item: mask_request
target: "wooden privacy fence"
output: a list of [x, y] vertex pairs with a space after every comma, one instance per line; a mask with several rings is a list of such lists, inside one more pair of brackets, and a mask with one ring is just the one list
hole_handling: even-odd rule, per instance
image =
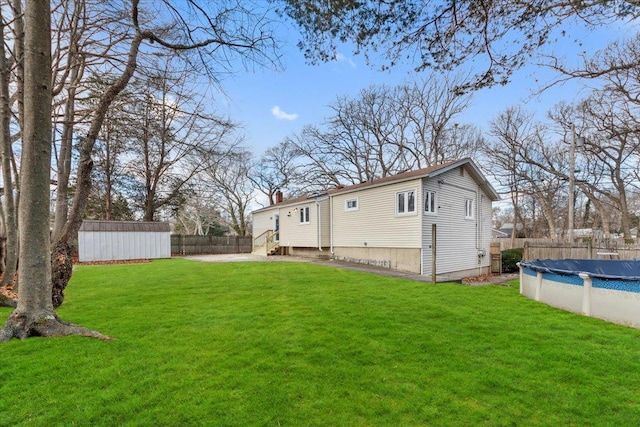
[[592, 242], [570, 244], [566, 242], [554, 242], [524, 241], [524, 247], [523, 260], [544, 259], [636, 259], [640, 258], [640, 247], [636, 245], [618, 245], [614, 242], [590, 243]]
[[177, 235], [171, 235], [171, 254], [176, 255], [216, 254], [252, 253], [252, 236], [209, 236], [187, 235]]
[[550, 242], [558, 242], [558, 240], [552, 240], [548, 238], [517, 238], [512, 240], [511, 238], [495, 238], [491, 240], [491, 245], [496, 244], [501, 248], [498, 250], [502, 251], [511, 249], [516, 248], [523, 248], [525, 243], [525, 242], [534, 243], [546, 244]]

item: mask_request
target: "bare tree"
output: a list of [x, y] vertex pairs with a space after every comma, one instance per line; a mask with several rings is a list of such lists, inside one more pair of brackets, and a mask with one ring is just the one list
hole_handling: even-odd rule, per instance
[[210, 188], [206, 188], [196, 192], [189, 196], [176, 215], [176, 233], [180, 233], [194, 235], [220, 235], [228, 231], [228, 227], [221, 225], [224, 221], [221, 216], [219, 203], [216, 197], [212, 196]]
[[[3, 225], [5, 230], [6, 240], [5, 250], [6, 258], [1, 285], [4, 286], [13, 283], [17, 266], [18, 248], [17, 222], [14, 195], [14, 189], [12, 171], [12, 162], [13, 156], [11, 132], [11, 113], [9, 83], [10, 83], [11, 69], [8, 56], [5, 47], [5, 30], [3, 8], [0, 8], [0, 137], [4, 202], [3, 212]], [[4, 298], [0, 297], [0, 305]]]
[[26, 3], [25, 16], [25, 104], [23, 149], [21, 190], [22, 202], [19, 209], [20, 231], [20, 262], [18, 271], [20, 283], [17, 306], [0, 331], [0, 342], [7, 341], [13, 337], [24, 338], [34, 335], [45, 336], [77, 334], [107, 339], [107, 337], [97, 332], [63, 322], [55, 314], [51, 297], [51, 289], [49, 211], [51, 148], [51, 63], [50, 8], [49, 2], [45, 0], [34, 0]]
[[[59, 322], [53, 310], [63, 301], [63, 291], [72, 273], [70, 242], [77, 233], [90, 192], [93, 164], [92, 153], [107, 112], [117, 95], [126, 87], [140, 65], [159, 52], [173, 51], [175, 57], [192, 66], [194, 71], [215, 81], [220, 73], [231, 72], [236, 65], [274, 64], [278, 57], [274, 53], [275, 45], [263, 5], [232, 0], [211, 3], [192, 0], [177, 3], [166, 0], [156, 0], [150, 13], [140, 7], [140, 0], [132, 0], [128, 9], [122, 9], [122, 4], [100, 0], [57, 3], [53, 6], [44, 0], [26, 2], [24, 69], [22, 63], [21, 22], [15, 19], [14, 55], [17, 65], [14, 70], [18, 91], [18, 115], [23, 145], [22, 169], [26, 179], [20, 182], [20, 189], [26, 191], [25, 205], [20, 205], [21, 243], [20, 252], [21, 258], [19, 276], [25, 287], [21, 294], [17, 309], [2, 330], [0, 340], [37, 334], [46, 335], [73, 333], [86, 334], [86, 330]], [[48, 220], [49, 173], [51, 156], [52, 98], [58, 95], [62, 96], [53, 103], [55, 107], [64, 106], [60, 115], [62, 148], [70, 139], [80, 141], [73, 201], [65, 222], [63, 212], [55, 237], [51, 255], [43, 256], [42, 251], [50, 248]], [[115, 73], [112, 81], [100, 95], [91, 111], [83, 112], [87, 131], [74, 135], [68, 132], [69, 117], [78, 115], [74, 99], [79, 95], [68, 86], [82, 81], [83, 70], [94, 58], [100, 58], [94, 71], [108, 69]], [[51, 30], [51, 17], [70, 26], [71, 31]], [[58, 166], [65, 167], [68, 152], [58, 153]], [[20, 16], [21, 0], [11, 2], [15, 16]], [[92, 14], [83, 8], [90, 4], [100, 8], [100, 13]], [[102, 17], [110, 17], [100, 26], [89, 27]], [[20, 94], [24, 70], [24, 103]], [[68, 188], [59, 188], [59, 193], [66, 194]], [[55, 41], [52, 51], [51, 34]], [[60, 169], [60, 176], [67, 174]]]
[[496, 139], [495, 143], [490, 141], [486, 147], [486, 154], [490, 161], [488, 170], [507, 191], [512, 200], [514, 211], [513, 226], [511, 238], [515, 240], [520, 206], [520, 178], [522, 171], [518, 169], [522, 166], [518, 152], [522, 142], [527, 136], [521, 135], [527, 131], [522, 128], [527, 125], [530, 118], [519, 109], [508, 109], [491, 122], [491, 133]]
[[332, 135], [324, 133], [319, 127], [311, 125], [305, 125], [300, 133], [292, 135], [289, 140], [301, 155], [301, 162], [304, 173], [300, 176], [305, 178], [303, 185], [310, 191], [337, 186], [344, 182], [357, 183], [367, 180], [366, 173], [366, 165], [363, 167], [358, 164], [354, 165], [354, 161], [359, 162], [357, 142], [338, 147], [337, 143], [332, 139]]
[[358, 183], [407, 171], [469, 156], [475, 154], [481, 139], [478, 131], [469, 126], [456, 124], [455, 119], [468, 105], [469, 96], [456, 93], [454, 86], [446, 79], [432, 77], [418, 83], [406, 84], [394, 87], [382, 86], [372, 86], [363, 90], [354, 98], [340, 97], [330, 106], [332, 113], [321, 126], [306, 126], [300, 134], [292, 136], [292, 141], [302, 156], [306, 176], [326, 186], [348, 183]]
[[468, 108], [472, 95], [460, 93], [457, 89], [464, 81], [462, 76], [445, 77], [435, 74], [431, 74], [419, 80], [399, 86], [396, 103], [397, 115], [400, 124], [402, 137], [400, 148], [404, 151], [403, 157], [410, 153], [412, 164], [408, 169], [421, 168], [430, 166], [450, 160], [473, 156], [478, 149], [478, 144], [482, 141], [478, 130], [468, 125], [460, 125], [455, 119]]
[[54, 141], [54, 150], [56, 169], [57, 188], [56, 203], [53, 230], [53, 235], [58, 236], [61, 232], [68, 215], [69, 197], [68, 191], [72, 159], [72, 146], [74, 138], [74, 128], [76, 124], [76, 95], [82, 91], [82, 83], [88, 54], [85, 37], [91, 29], [83, 19], [87, 12], [87, 2], [83, 1], [62, 2], [53, 14], [56, 25], [52, 70], [54, 109], [55, 114], [53, 118], [55, 135], [59, 139]]
[[176, 69], [169, 58], [159, 62], [156, 68], [160, 71], [142, 81], [134, 82], [126, 100], [120, 104], [124, 109], [121, 113], [129, 116], [128, 137], [129, 141], [128, 160], [125, 166], [127, 175], [137, 183], [138, 190], [134, 196], [143, 212], [144, 221], [153, 221], [158, 210], [170, 205], [182, 198], [185, 187], [202, 168], [208, 158], [220, 156], [232, 149], [235, 142], [230, 136], [237, 126], [231, 121], [206, 112], [206, 99], [188, 89], [188, 70]]
[[[620, 88], [627, 87], [622, 90], [628, 93], [630, 102], [637, 102], [633, 94], [638, 82], [637, 75], [637, 63], [640, 56], [640, 33], [637, 33], [626, 39], [613, 41], [606, 47], [596, 52], [583, 52], [578, 64], [566, 65], [563, 58], [553, 55], [545, 55], [546, 61], [542, 64], [559, 73], [560, 77], [551, 81], [545, 88], [560, 84], [573, 79], [580, 79], [584, 81], [593, 80], [604, 82], [607, 87], [616, 86]], [[632, 81], [627, 80], [624, 76], [631, 77]]]
[[610, 200], [620, 212], [621, 230], [626, 237], [630, 236], [630, 214], [628, 202], [628, 193], [637, 183], [637, 171], [639, 166], [640, 132], [639, 107], [617, 97], [616, 93], [601, 91], [597, 91], [581, 105], [584, 112], [585, 128], [589, 130], [584, 148], [585, 154], [591, 158], [590, 167], [585, 173], [586, 177], [595, 176], [607, 176], [607, 182], [602, 182], [596, 186], [588, 179], [584, 179], [579, 185], [583, 188], [588, 189], [590, 193], [603, 196]]
[[[129, 83], [139, 65], [140, 57], [161, 50], [173, 51], [175, 55], [193, 66], [193, 70], [205, 74], [214, 79], [218, 72], [231, 71], [237, 60], [255, 64], [273, 64], [275, 43], [268, 28], [269, 22], [265, 17], [264, 9], [238, 0], [227, 0], [219, 2], [200, 2], [193, 0], [176, 3], [165, 0], [154, 3], [163, 11], [147, 14], [141, 9], [139, 0], [132, 0], [128, 14], [121, 10], [114, 11], [128, 18], [128, 27], [121, 26], [119, 34], [125, 34], [128, 48], [125, 55], [114, 55], [110, 57], [110, 65], [120, 73], [100, 96], [94, 109], [90, 112], [86, 134], [82, 135], [82, 143], [79, 148], [75, 189], [72, 205], [67, 219], [53, 246], [53, 299], [56, 306], [62, 303], [64, 290], [72, 274], [70, 244], [79, 229], [91, 189], [91, 174], [93, 167], [92, 153], [108, 109], [117, 96]], [[143, 52], [143, 43], [148, 43]], [[119, 58], [126, 58], [123, 63]]]
[[227, 221], [227, 225], [239, 236], [246, 236], [249, 232], [249, 205], [253, 197], [254, 188], [249, 178], [251, 153], [243, 150], [237, 150], [210, 162], [202, 173], [202, 180], [219, 201], [218, 203], [223, 217]]
[[513, 72], [525, 64], [544, 46], [554, 43], [557, 37], [563, 37], [563, 24], [582, 24], [590, 28], [636, 18], [640, 13], [636, 0], [606, 1], [593, 0], [572, 2], [558, 1], [499, 1], [479, 0], [471, 2], [461, 2], [457, 0], [396, 1], [376, 0], [350, 1], [338, 0], [272, 0], [282, 4], [282, 14], [291, 17], [302, 30], [301, 47], [311, 61], [327, 61], [335, 58], [339, 43], [352, 42], [356, 53], [363, 52], [368, 56], [379, 51], [386, 57], [383, 68], [392, 67], [402, 61], [409, 62], [418, 72], [430, 68], [447, 71], [472, 62], [477, 73], [468, 84], [462, 85], [460, 89], [477, 88], [506, 83]]
[[[102, 218], [106, 220], [113, 220], [121, 218], [121, 214], [115, 213], [114, 203], [117, 198], [122, 199], [126, 184], [130, 179], [126, 173], [125, 156], [130, 152], [131, 144], [127, 130], [131, 130], [135, 122], [135, 118], [122, 114], [122, 109], [112, 105], [104, 121], [95, 149], [95, 164], [94, 176], [100, 176], [100, 178], [95, 178], [93, 194], [100, 192], [103, 206], [103, 213]], [[120, 98], [116, 103], [126, 101]]]
[[[567, 193], [566, 183], [573, 172], [577, 179], [575, 200], [581, 200], [580, 193], [589, 200], [583, 215], [585, 222], [594, 222], [586, 208], [595, 207], [603, 232], [608, 235], [613, 221], [619, 221], [619, 229], [628, 236], [630, 231], [630, 218], [628, 194], [636, 182], [635, 170], [639, 167], [638, 156], [640, 123], [636, 119], [638, 112], [630, 104], [607, 89], [601, 89], [577, 106], [559, 104], [548, 114], [552, 124], [543, 126], [533, 121], [532, 116], [517, 109], [509, 109], [492, 122], [492, 135], [497, 138], [487, 145], [486, 152], [490, 169], [503, 186], [508, 187], [514, 196], [515, 218], [522, 219], [519, 202], [523, 201], [522, 196], [534, 201], [546, 218], [551, 237], [555, 237], [554, 230], [557, 225], [553, 219], [563, 217], [568, 201], [559, 195]], [[576, 150], [578, 168], [572, 172], [568, 168], [567, 153], [579, 135], [585, 137], [584, 146]], [[548, 129], [557, 128], [556, 138]], [[536, 213], [532, 205], [529, 212]]]
[[490, 133], [492, 137], [484, 148], [487, 164], [486, 168], [495, 177], [511, 198], [514, 206], [514, 226], [511, 238], [515, 238], [518, 221], [524, 222], [523, 209], [530, 200], [530, 212], [535, 215], [537, 205], [546, 220], [549, 238], [557, 238], [558, 225], [556, 219], [561, 216], [558, 211], [564, 206], [559, 189], [564, 187], [564, 178], [560, 172], [556, 172], [562, 165], [562, 148], [558, 145], [550, 142], [549, 137], [533, 118], [533, 114], [527, 113], [517, 106], [506, 110], [491, 122]]
[[299, 150], [295, 146], [290, 140], [286, 140], [275, 146], [268, 148], [258, 161], [253, 166], [248, 177], [257, 189], [267, 197], [269, 205], [275, 204], [275, 195], [277, 191], [287, 192], [290, 197], [301, 191], [299, 183], [303, 181], [300, 175], [301, 167], [297, 161], [300, 154]]

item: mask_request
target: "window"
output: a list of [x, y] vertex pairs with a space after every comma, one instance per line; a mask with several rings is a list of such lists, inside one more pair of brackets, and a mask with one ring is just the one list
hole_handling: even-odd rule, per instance
[[396, 193], [396, 213], [399, 215], [411, 214], [415, 214], [416, 210], [415, 189], [410, 191], [400, 192]]
[[349, 199], [345, 201], [345, 210], [348, 211], [353, 211], [358, 210], [358, 199], [356, 198], [352, 199]]
[[435, 215], [437, 213], [436, 196], [436, 192], [432, 191], [427, 191], [425, 192], [424, 203], [424, 212], [427, 214], [431, 214]]
[[308, 207], [304, 207], [300, 209], [300, 224], [308, 224], [310, 221], [310, 208]]
[[473, 219], [474, 215], [474, 204], [472, 199], [466, 199], [465, 202], [465, 218], [468, 219]]

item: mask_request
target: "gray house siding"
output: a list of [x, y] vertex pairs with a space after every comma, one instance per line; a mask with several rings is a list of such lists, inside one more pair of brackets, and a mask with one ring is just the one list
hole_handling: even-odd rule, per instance
[[[429, 192], [435, 192], [437, 209], [435, 214], [426, 213], [423, 205], [422, 219], [423, 252], [422, 256], [423, 274], [432, 275], [432, 232], [434, 223], [436, 227], [436, 273], [439, 277], [460, 278], [466, 275], [481, 274], [490, 266], [489, 252], [491, 221], [491, 210], [492, 200], [480, 187], [470, 174], [463, 168], [456, 168], [436, 177], [423, 179], [423, 195]], [[472, 214], [470, 218], [466, 217], [467, 200], [472, 202]]]

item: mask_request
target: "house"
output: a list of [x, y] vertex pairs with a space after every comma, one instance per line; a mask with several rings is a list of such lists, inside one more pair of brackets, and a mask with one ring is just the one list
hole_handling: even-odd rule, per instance
[[449, 280], [487, 273], [490, 267], [489, 247], [492, 236], [492, 202], [499, 200], [499, 196], [473, 161], [467, 158], [358, 184], [287, 200], [278, 197], [276, 204], [253, 212], [254, 239], [254, 252], [265, 254], [279, 252], [284, 254], [319, 257], [368, 264], [428, 276], [436, 280]]
[[511, 233], [509, 231], [505, 231], [505, 229], [497, 229], [493, 228], [492, 231], [492, 235], [494, 239], [499, 238], [509, 238], [511, 237]]

